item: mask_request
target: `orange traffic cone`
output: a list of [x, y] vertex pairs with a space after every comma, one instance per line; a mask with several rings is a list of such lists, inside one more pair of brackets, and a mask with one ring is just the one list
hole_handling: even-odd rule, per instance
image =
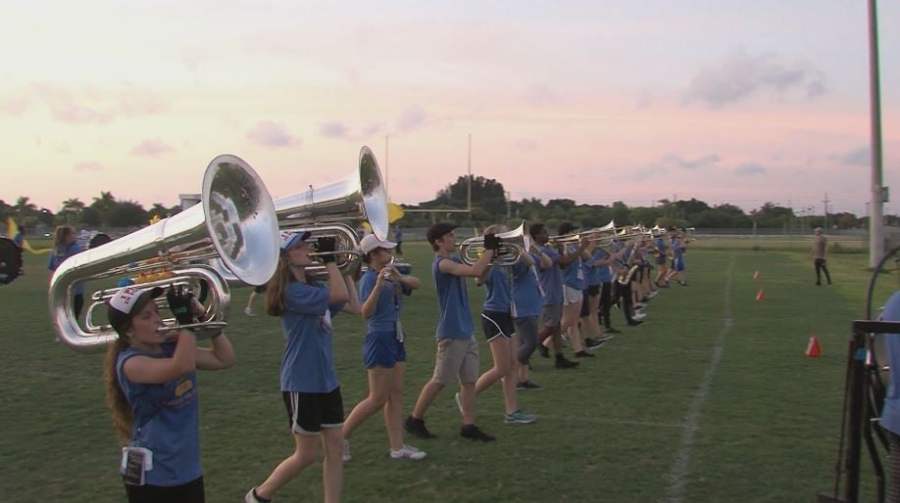
[[756, 301], [763, 301], [765, 298], [764, 290], [762, 289], [760, 289], [757, 294], [756, 297]]
[[754, 280], [758, 280], [760, 276], [760, 272], [758, 270], [754, 272], [753, 277]]
[[820, 356], [822, 351], [818, 340], [816, 336], [811, 336], [809, 340], [805, 355], [811, 358], [815, 358]]

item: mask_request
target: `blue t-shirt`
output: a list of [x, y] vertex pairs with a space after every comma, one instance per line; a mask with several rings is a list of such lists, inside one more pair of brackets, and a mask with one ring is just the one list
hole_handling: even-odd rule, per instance
[[[610, 265], [604, 266], [596, 266], [596, 278], [601, 283], [607, 283], [612, 281], [612, 275]], [[603, 249], [599, 248], [594, 251], [592, 258], [593, 261], [602, 260], [608, 258], [609, 254]]]
[[551, 267], [539, 271], [541, 286], [544, 292], [544, 305], [563, 305], [562, 276], [559, 266], [560, 254], [551, 246], [544, 245], [539, 249], [550, 258], [552, 263]]
[[196, 372], [192, 371], [162, 384], [138, 383], [130, 381], [124, 373], [123, 366], [129, 358], [140, 355], [156, 358], [169, 358], [175, 353], [175, 343], [164, 343], [161, 354], [148, 354], [130, 347], [119, 353], [116, 365], [117, 381], [131, 407], [133, 420], [130, 445], [150, 449], [153, 454], [153, 468], [146, 473], [146, 484], [162, 486], [173, 486], [187, 483], [201, 476], [199, 441], [199, 422]]
[[458, 263], [462, 263], [458, 256], [448, 257], [436, 256], [432, 266], [432, 270], [436, 288], [439, 306], [439, 317], [435, 336], [439, 339], [464, 339], [472, 337], [474, 333], [474, 328], [470, 311], [465, 278], [441, 272], [438, 264], [443, 260], [451, 260]]
[[[883, 409], [881, 413], [880, 422], [882, 426], [894, 433], [900, 435], [900, 334], [883, 335], [887, 349], [888, 364], [891, 368], [889, 385], [885, 397]], [[883, 321], [900, 321], [900, 291], [893, 294], [888, 301], [882, 316]]]
[[484, 311], [502, 312], [511, 313], [511, 278], [508, 268], [504, 266], [492, 265], [485, 279], [484, 285], [486, 289], [486, 294], [483, 306]]
[[673, 240], [671, 245], [673, 253], [675, 259], [682, 259], [684, 251], [683, 245], [677, 240]]
[[[584, 290], [586, 286], [584, 271], [580, 254], [575, 260], [569, 263], [563, 270], [564, 284], [569, 287], [579, 290]], [[574, 245], [570, 245], [566, 253], [572, 253], [578, 250]]]
[[[66, 259], [83, 251], [77, 242], [72, 242], [64, 248], [62, 247], [55, 248], [49, 257], [48, 268], [51, 271], [55, 271]], [[84, 284], [79, 282], [74, 284], [73, 291], [74, 294], [84, 294]]]
[[[520, 261], [512, 266], [513, 281], [512, 285], [513, 301], [512, 313], [515, 318], [524, 318], [540, 316], [544, 302], [544, 293], [538, 276], [537, 267]], [[531, 254], [535, 263], [539, 263], [540, 255]]]
[[664, 255], [665, 254], [667, 250], [667, 246], [664, 239], [662, 237], [658, 237], [655, 241], [656, 247], [659, 252]]
[[314, 283], [309, 284], [295, 280], [286, 287], [284, 294], [285, 309], [281, 317], [281, 324], [287, 339], [281, 366], [281, 391], [312, 393], [328, 393], [340, 386], [334, 368], [333, 341], [331, 319], [341, 309], [343, 305], [328, 305], [329, 291], [327, 287]]
[[[366, 319], [367, 327], [367, 333], [382, 332], [388, 331], [392, 332], [396, 330], [396, 325], [402, 305], [402, 293], [409, 294], [401, 285], [387, 279], [382, 285], [382, 289], [373, 315]], [[359, 286], [359, 298], [361, 303], [365, 303], [374, 289], [377, 282], [377, 277], [379, 273], [373, 270], [368, 270], [361, 278]]]

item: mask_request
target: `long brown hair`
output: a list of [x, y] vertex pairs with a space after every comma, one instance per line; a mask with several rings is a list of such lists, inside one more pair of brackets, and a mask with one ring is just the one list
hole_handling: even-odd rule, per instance
[[265, 294], [266, 306], [266, 313], [272, 316], [281, 316], [284, 311], [284, 292], [288, 285], [293, 279], [292, 272], [288, 263], [287, 254], [281, 251], [276, 271], [268, 283]]
[[112, 420], [114, 428], [121, 442], [125, 445], [130, 439], [133, 420], [132, 410], [119, 384], [117, 373], [117, 363], [120, 352], [128, 348], [131, 344], [126, 337], [120, 335], [114, 342], [108, 345], [106, 356], [104, 376], [106, 387], [106, 403], [112, 414]]
[[65, 245], [66, 238], [71, 234], [74, 233], [74, 229], [70, 226], [66, 225], [62, 225], [57, 227], [56, 227], [54, 235], [54, 248], [60, 251], [64, 252], [66, 250], [60, 248]]

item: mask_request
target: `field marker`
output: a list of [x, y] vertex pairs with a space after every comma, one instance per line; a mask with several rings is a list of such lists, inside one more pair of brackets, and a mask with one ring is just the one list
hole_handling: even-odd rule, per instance
[[724, 308], [723, 325], [716, 340], [709, 366], [705, 373], [699, 389], [694, 396], [682, 425], [683, 429], [680, 447], [670, 470], [668, 477], [670, 483], [665, 501], [671, 503], [680, 503], [683, 499], [690, 459], [691, 450], [693, 446], [695, 434], [699, 428], [698, 424], [702, 408], [708, 396], [712, 380], [722, 357], [725, 336], [729, 333], [733, 325], [731, 302], [731, 290], [734, 262], [734, 257], [732, 254], [728, 265], [724, 296]]

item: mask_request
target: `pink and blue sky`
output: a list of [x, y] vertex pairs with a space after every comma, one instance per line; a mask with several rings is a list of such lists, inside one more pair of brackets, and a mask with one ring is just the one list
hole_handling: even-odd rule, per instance
[[[102, 190], [143, 203], [176, 204], [178, 193], [198, 191], [204, 167], [217, 153], [236, 153], [254, 166], [276, 198], [341, 177], [353, 170], [360, 145], [371, 145], [385, 168], [385, 136], [390, 135], [389, 188], [394, 201], [412, 203], [427, 200], [467, 169], [466, 134], [473, 134], [473, 173], [500, 180], [515, 198], [570, 198], [580, 202], [648, 205], [661, 198], [695, 198], [752, 209], [769, 200], [820, 213], [825, 192], [832, 201], [832, 211], [864, 212], [869, 195], [869, 111], [866, 9], [863, 0], [763, 0], [536, 2], [391, 2], [167, 1], [5, 2], [0, 38], [0, 149], [5, 155], [0, 198], [12, 203], [21, 194], [55, 211], [66, 197], [88, 202]], [[885, 183], [900, 197], [900, 2], [880, 1]], [[888, 204], [888, 212], [900, 212], [900, 202]]]

